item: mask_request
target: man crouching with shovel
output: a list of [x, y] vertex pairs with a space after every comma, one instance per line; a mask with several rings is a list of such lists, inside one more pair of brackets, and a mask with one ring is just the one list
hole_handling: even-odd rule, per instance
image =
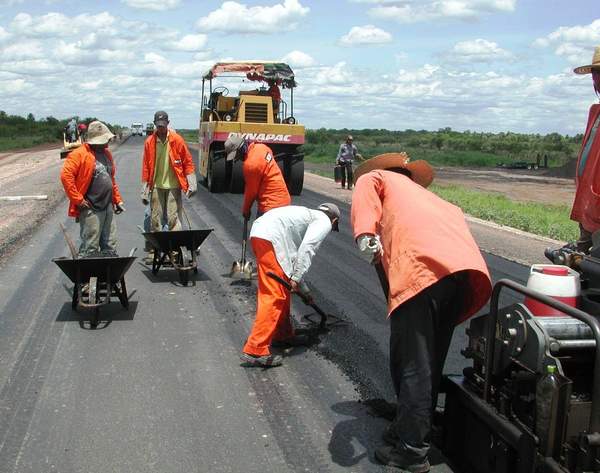
[[296, 346], [308, 344], [308, 337], [295, 334], [290, 318], [290, 291], [267, 274], [272, 273], [290, 284], [292, 292], [305, 292], [302, 281], [311, 264], [314, 255], [327, 235], [332, 231], [338, 231], [340, 212], [338, 207], [331, 203], [323, 203], [315, 210], [300, 206], [288, 206], [272, 209], [254, 222], [250, 235], [251, 244], [257, 261], [258, 275], [257, 310], [251, 332], [244, 346], [241, 359], [248, 366], [278, 366], [282, 364], [282, 356], [270, 354], [271, 342]]

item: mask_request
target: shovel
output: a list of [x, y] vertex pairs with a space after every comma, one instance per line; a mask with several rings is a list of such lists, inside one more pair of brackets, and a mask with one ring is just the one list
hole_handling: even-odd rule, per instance
[[[295, 294], [299, 296], [304, 303], [304, 304], [308, 305], [315, 310], [316, 314], [320, 316], [320, 320], [318, 324], [310, 317], [315, 314], [310, 314], [304, 317], [311, 325], [318, 325], [318, 329], [322, 330], [326, 330], [333, 325], [341, 325], [346, 322], [342, 319], [334, 315], [325, 313], [312, 299], [310, 296], [302, 292], [296, 292]], [[291, 291], [292, 288], [289, 282], [272, 272], [267, 272], [267, 275], [278, 282], [286, 288]]]
[[244, 218], [243, 236], [242, 243], [242, 252], [240, 260], [233, 263], [230, 273], [230, 277], [238, 279], [243, 279], [247, 280], [252, 279], [252, 277], [254, 270], [252, 262], [246, 261], [246, 252], [248, 232], [248, 218]]

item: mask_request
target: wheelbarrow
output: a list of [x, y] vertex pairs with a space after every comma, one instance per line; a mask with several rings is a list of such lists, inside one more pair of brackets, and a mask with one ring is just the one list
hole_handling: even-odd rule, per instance
[[124, 276], [127, 271], [131, 266], [135, 258], [132, 253], [130, 256], [124, 257], [117, 256], [111, 257], [70, 258], [64, 257], [56, 258], [52, 260], [74, 284], [72, 299], [72, 307], [74, 311], [80, 308], [93, 309], [94, 314], [90, 325], [95, 328], [98, 324], [99, 308], [110, 303], [111, 297], [117, 297], [125, 310], [129, 309], [129, 301]]
[[197, 255], [200, 247], [213, 229], [193, 229], [188, 230], [147, 232], [142, 232], [145, 239], [154, 249], [154, 254], [152, 264], [152, 273], [157, 274], [160, 268], [166, 264], [170, 264], [177, 272], [182, 285], [187, 286], [190, 272], [197, 273]]

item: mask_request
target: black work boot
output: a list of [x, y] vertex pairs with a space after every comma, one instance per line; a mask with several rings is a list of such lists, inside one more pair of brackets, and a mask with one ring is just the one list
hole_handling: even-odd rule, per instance
[[420, 460], [410, 459], [402, 452], [391, 446], [385, 446], [375, 449], [375, 458], [384, 465], [400, 468], [412, 473], [426, 473], [430, 471], [430, 465], [427, 458]]

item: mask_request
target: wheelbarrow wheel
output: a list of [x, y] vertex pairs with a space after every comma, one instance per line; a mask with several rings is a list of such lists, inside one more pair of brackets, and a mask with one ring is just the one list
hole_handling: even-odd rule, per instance
[[79, 290], [80, 286], [79, 284], [75, 284], [74, 286], [72, 300], [72, 310], [76, 311], [78, 306], [79, 296]]
[[180, 281], [183, 286], [187, 286], [189, 281], [189, 269], [182, 269], [178, 271], [179, 273], [179, 275]]
[[90, 323], [90, 327], [94, 329], [98, 327], [99, 323], [99, 313], [100, 309], [98, 308], [94, 308], [92, 318], [91, 316]]

